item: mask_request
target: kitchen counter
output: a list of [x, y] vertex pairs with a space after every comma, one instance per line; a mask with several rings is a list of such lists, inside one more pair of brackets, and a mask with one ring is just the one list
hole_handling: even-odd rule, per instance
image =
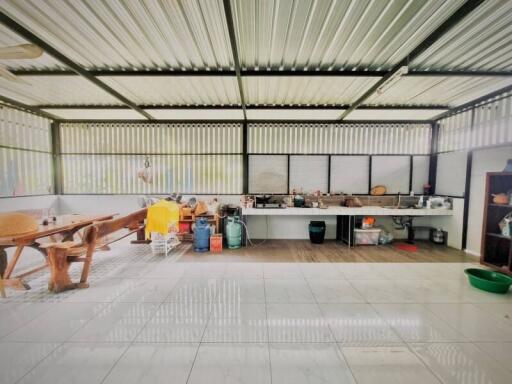
[[314, 208], [297, 208], [293, 207], [289, 208], [242, 208], [242, 215], [247, 216], [453, 216], [453, 210], [443, 208], [435, 209], [419, 209], [407, 208], [401, 209], [370, 206], [356, 208], [331, 206], [326, 209]]

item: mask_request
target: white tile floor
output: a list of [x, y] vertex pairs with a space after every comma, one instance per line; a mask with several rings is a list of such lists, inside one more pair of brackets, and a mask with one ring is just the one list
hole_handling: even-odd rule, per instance
[[54, 295], [46, 291], [47, 274], [41, 273], [31, 280], [31, 292], [8, 291], [9, 297], [0, 301], [0, 383], [85, 383], [90, 384], [171, 383], [175, 384], [284, 383], [379, 383], [512, 384], [512, 293], [502, 296], [478, 291], [467, 284], [463, 271], [469, 264], [417, 263], [309, 264], [287, 263], [178, 263], [179, 254], [167, 257], [151, 255], [147, 246], [118, 245], [111, 252], [98, 254], [93, 266], [91, 288]]

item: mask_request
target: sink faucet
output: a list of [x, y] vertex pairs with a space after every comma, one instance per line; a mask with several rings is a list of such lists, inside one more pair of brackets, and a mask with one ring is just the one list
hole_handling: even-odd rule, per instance
[[399, 191], [398, 194], [398, 199], [397, 208], [400, 208], [401, 202], [401, 195]]

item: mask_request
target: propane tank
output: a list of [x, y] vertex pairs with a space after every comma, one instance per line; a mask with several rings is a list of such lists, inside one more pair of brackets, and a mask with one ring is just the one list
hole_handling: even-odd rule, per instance
[[226, 226], [226, 232], [227, 244], [229, 249], [236, 249], [241, 247], [242, 229], [242, 225], [238, 216], [228, 217], [228, 222]]
[[200, 218], [196, 221], [194, 231], [194, 247], [196, 252], [205, 252], [209, 250], [210, 226], [205, 218]]

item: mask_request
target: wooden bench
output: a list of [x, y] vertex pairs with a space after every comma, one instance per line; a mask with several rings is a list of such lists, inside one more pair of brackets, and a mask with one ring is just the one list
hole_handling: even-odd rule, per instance
[[[81, 242], [69, 241], [65, 242], [45, 244], [41, 246], [46, 249], [48, 257], [48, 263], [50, 267], [50, 278], [48, 287], [51, 292], [61, 292], [67, 290], [79, 288], [87, 288], [89, 285], [87, 281], [93, 257], [95, 251], [112, 243], [120, 240], [144, 228], [144, 222], [147, 216], [147, 207], [131, 214], [115, 219], [98, 222], [85, 227]], [[80, 282], [73, 283], [69, 275], [69, 268], [71, 263], [79, 262], [83, 263], [83, 267]], [[109, 235], [120, 231], [126, 229], [119, 237], [110, 240]]]

